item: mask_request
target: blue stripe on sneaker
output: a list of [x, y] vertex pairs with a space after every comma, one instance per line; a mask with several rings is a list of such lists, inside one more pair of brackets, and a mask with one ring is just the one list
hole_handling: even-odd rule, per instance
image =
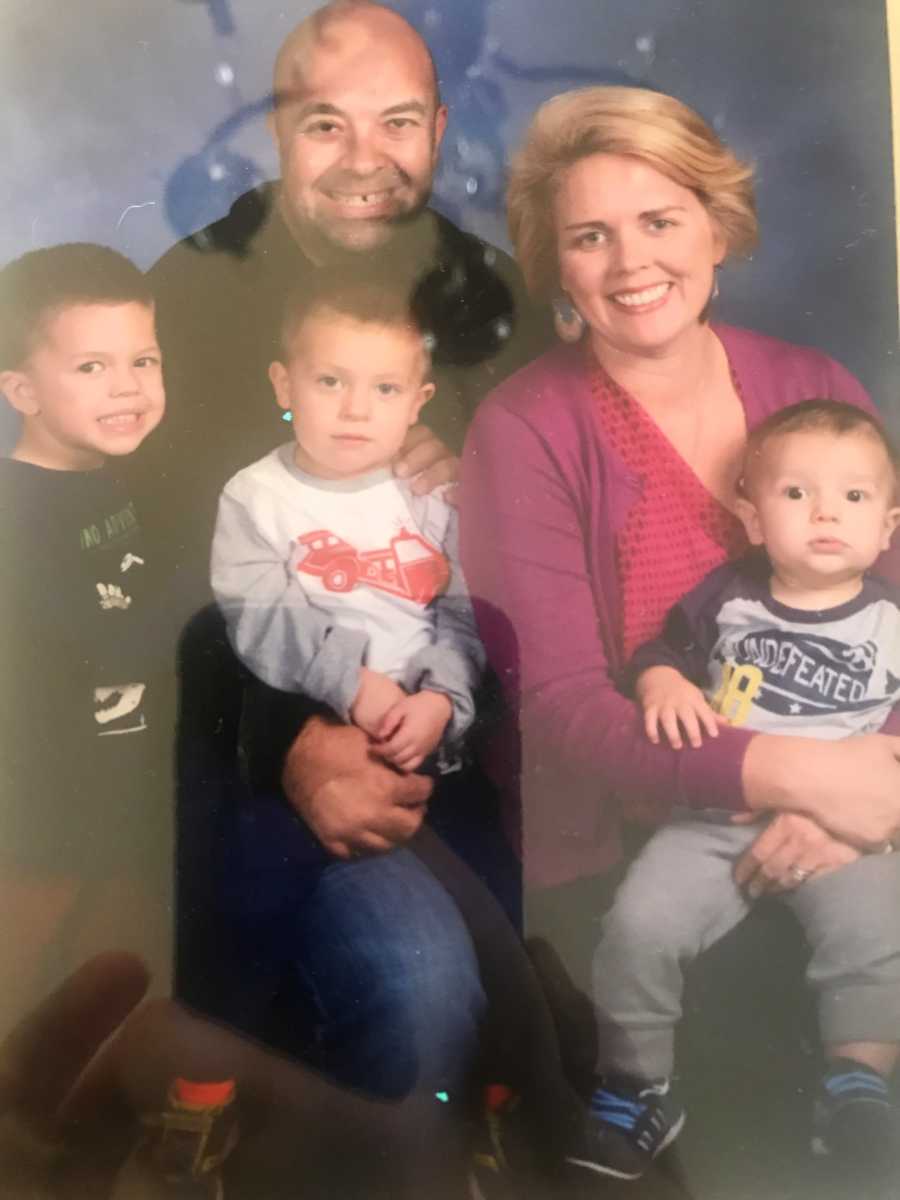
[[591, 1097], [590, 1106], [591, 1115], [600, 1122], [620, 1129], [630, 1134], [646, 1111], [646, 1104], [609, 1091], [603, 1088], [598, 1088]]
[[602, 1119], [605, 1124], [616, 1126], [628, 1132], [633, 1130], [635, 1123], [634, 1119], [622, 1114], [608, 1113], [603, 1115]]
[[644, 1103], [626, 1098], [599, 1088], [591, 1097], [591, 1108], [595, 1111], [605, 1106], [617, 1108], [639, 1115], [646, 1107]]
[[888, 1096], [888, 1087], [886, 1081], [874, 1073], [855, 1071], [831, 1076], [826, 1078], [824, 1082], [826, 1090], [833, 1095], [841, 1095], [849, 1091], [858, 1090], [874, 1093], [881, 1096]]

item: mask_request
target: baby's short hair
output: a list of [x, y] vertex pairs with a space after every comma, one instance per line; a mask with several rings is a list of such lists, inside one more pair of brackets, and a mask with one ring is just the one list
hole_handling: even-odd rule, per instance
[[364, 323], [401, 327], [420, 337], [427, 363], [433, 344], [433, 340], [419, 310], [415, 295], [410, 295], [409, 287], [386, 281], [383, 275], [370, 274], [356, 266], [351, 270], [332, 270], [321, 268], [313, 272], [291, 291], [286, 301], [279, 333], [278, 352], [283, 359], [289, 357], [291, 342], [302, 325], [313, 315], [328, 312]]
[[26, 253], [0, 270], [0, 370], [13, 370], [20, 367], [39, 342], [48, 319], [66, 308], [81, 304], [116, 304], [134, 302], [152, 306], [154, 299], [147, 277], [127, 258], [111, 248], [91, 243], [67, 243]]
[[776, 439], [791, 434], [812, 431], [830, 433], [837, 436], [860, 432], [883, 447], [896, 474], [900, 463], [897, 450], [890, 437], [878, 419], [863, 408], [844, 402], [831, 399], [808, 399], [786, 407], [771, 414], [750, 432], [745, 450], [742, 473], [739, 485], [741, 493], [746, 495], [765, 452], [766, 446]]

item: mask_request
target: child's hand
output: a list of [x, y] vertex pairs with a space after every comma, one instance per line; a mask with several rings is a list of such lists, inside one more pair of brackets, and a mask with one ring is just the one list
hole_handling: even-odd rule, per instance
[[699, 747], [702, 743], [702, 731], [713, 737], [718, 736], [718, 719], [701, 691], [673, 667], [660, 666], [647, 669], [638, 678], [635, 691], [644, 715], [645, 730], [650, 741], [658, 745], [660, 726], [673, 748], [682, 749], [682, 728], [691, 747]]
[[402, 700], [408, 698], [403, 689], [387, 675], [361, 667], [359, 688], [350, 710], [350, 715], [353, 723], [363, 730], [371, 737], [376, 738], [388, 712]]
[[438, 745], [452, 716], [452, 702], [445, 694], [424, 690], [413, 695], [406, 696], [391, 708], [384, 718], [378, 733], [379, 742], [378, 753], [399, 770], [410, 772], [415, 770]]

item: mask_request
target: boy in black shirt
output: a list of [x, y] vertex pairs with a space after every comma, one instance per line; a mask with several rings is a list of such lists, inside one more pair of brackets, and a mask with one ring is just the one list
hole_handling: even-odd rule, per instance
[[152, 567], [134, 505], [116, 475], [115, 460], [134, 451], [162, 419], [165, 401], [152, 295], [143, 274], [124, 257], [102, 246], [74, 243], [28, 253], [0, 271], [0, 389], [22, 417], [21, 433], [10, 459], [0, 462], [0, 536], [5, 574], [0, 622], [4, 685], [0, 698], [0, 898], [8, 925], [2, 955], [3, 1000], [0, 1004], [0, 1032], [71, 966], [101, 948], [140, 950], [166, 982], [169, 940], [165, 919], [171, 869], [171, 739], [164, 727], [169, 655], [162, 604], [154, 601]]

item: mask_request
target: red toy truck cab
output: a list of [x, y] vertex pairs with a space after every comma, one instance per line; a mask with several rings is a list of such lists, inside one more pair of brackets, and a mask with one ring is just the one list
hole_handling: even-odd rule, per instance
[[321, 577], [327, 590], [339, 593], [350, 592], [356, 585], [367, 585], [411, 600], [424, 606], [447, 588], [450, 573], [446, 558], [420, 535], [403, 529], [391, 541], [388, 549], [359, 552], [347, 542], [327, 530], [314, 531], [300, 538], [300, 544], [308, 549], [306, 556], [297, 568], [299, 572]]

